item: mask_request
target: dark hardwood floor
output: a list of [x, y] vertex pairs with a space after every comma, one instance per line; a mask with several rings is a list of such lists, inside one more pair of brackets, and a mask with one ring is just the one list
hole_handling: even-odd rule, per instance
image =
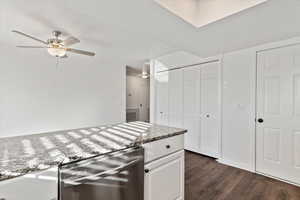
[[186, 151], [185, 156], [185, 200], [300, 200], [300, 187], [295, 186], [269, 178], [246, 171], [221, 164], [215, 161], [214, 159]]

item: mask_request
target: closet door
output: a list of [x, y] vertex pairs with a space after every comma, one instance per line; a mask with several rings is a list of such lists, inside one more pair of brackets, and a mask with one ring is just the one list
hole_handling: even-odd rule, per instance
[[184, 109], [183, 114], [183, 122], [184, 128], [189, 131], [185, 134], [185, 149], [196, 152], [200, 153], [201, 135], [201, 121], [200, 102], [201, 104], [200, 97], [200, 66], [192, 67], [183, 69], [183, 92], [184, 100], [183, 105]]
[[183, 80], [184, 90], [184, 126], [188, 131], [185, 135], [185, 149], [210, 156], [218, 158], [219, 154], [220, 121], [220, 65], [219, 62], [204, 64], [193, 67], [184, 68], [184, 82]]
[[169, 122], [169, 126], [180, 128], [184, 127], [183, 126], [183, 74], [182, 69], [179, 69], [175, 70], [169, 71], [169, 98], [168, 96], [169, 102], [169, 110], [168, 114]]
[[155, 123], [159, 124], [160, 125], [164, 125], [168, 126], [168, 116], [169, 108], [168, 110], [169, 104], [169, 92], [168, 88], [169, 82], [169, 76], [168, 72], [160, 72], [155, 75], [155, 87], [156, 85], [155, 94], [155, 115], [156, 115], [155, 119]]
[[219, 157], [220, 118], [220, 81], [219, 83], [220, 77], [220, 66], [219, 62], [215, 62], [211, 63], [205, 64], [201, 66], [201, 72], [200, 77], [201, 81], [200, 85], [201, 89], [201, 114], [202, 118], [201, 135], [201, 150], [203, 154], [208, 155], [212, 157]]

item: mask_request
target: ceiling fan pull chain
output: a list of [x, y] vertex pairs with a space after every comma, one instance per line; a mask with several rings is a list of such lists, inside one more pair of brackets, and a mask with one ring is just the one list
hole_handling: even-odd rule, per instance
[[59, 61], [59, 57], [56, 57], [56, 67], [58, 71]]

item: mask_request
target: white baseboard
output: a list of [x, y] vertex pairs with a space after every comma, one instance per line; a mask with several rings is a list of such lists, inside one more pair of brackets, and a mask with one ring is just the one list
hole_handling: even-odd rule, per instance
[[255, 173], [255, 171], [250, 165], [241, 163], [235, 162], [220, 158], [220, 159], [217, 160], [219, 163], [230, 166], [241, 169], [252, 172], [253, 173]]
[[[300, 184], [292, 182], [276, 177], [266, 174], [255, 171], [255, 169], [248, 164], [246, 164], [235, 162], [220, 158], [221, 159], [217, 159], [216, 161], [222, 164], [237, 168], [248, 171], [254, 173], [270, 178], [290, 184], [300, 187]], [[189, 150], [188, 151], [196, 152], [194, 153], [200, 153], [195, 151]]]
[[230, 161], [223, 159], [218, 159], [217, 161], [222, 164], [230, 166], [241, 169], [254, 173], [270, 178], [290, 184], [300, 187], [300, 184], [296, 183], [283, 179], [266, 174], [256, 171], [253, 169], [248, 165], [235, 162]]
[[212, 154], [204, 152], [197, 150], [196, 150], [185, 148], [185, 150], [195, 153], [201, 155], [210, 157], [216, 159], [218, 159], [219, 156], [215, 154]]
[[300, 184], [293, 182], [283, 179], [276, 177], [266, 174], [256, 171], [255, 173], [269, 178], [275, 179], [279, 181], [287, 183], [293, 185], [300, 187]]

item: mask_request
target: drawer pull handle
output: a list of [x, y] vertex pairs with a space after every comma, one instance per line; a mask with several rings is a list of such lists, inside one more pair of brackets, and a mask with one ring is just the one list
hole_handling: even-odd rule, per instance
[[166, 145], [166, 148], [169, 149], [172, 147], [170, 145]]
[[149, 173], [151, 171], [149, 169], [145, 169], [145, 173]]

